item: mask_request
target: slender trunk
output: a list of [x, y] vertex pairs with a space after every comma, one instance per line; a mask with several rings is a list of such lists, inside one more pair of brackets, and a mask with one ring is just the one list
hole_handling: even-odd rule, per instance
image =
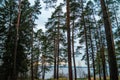
[[94, 80], [96, 80], [95, 67], [95, 66], [94, 54], [93, 43], [92, 38], [91, 34], [92, 36], [90, 27], [89, 25], [89, 29], [90, 39], [91, 48], [92, 54], [92, 58], [93, 66], [93, 70]]
[[32, 40], [31, 38], [31, 49], [32, 47], [31, 52], [31, 80], [34, 80], [33, 71], [34, 71], [33, 68], [33, 28], [32, 26], [32, 31], [31, 36]]
[[43, 65], [43, 71], [42, 80], [45, 80], [45, 67], [47, 66]]
[[42, 80], [43, 80], [44, 76], [43, 73], [44, 65], [43, 61], [43, 57], [42, 56], [42, 61], [41, 72], [41, 76]]
[[21, 6], [21, 0], [19, 0], [19, 4], [18, 13], [18, 18], [16, 28], [16, 33], [15, 46], [14, 57], [14, 61], [13, 66], [14, 64], [13, 69], [13, 80], [16, 80], [17, 78], [16, 66], [16, 62], [17, 50], [18, 46], [19, 34], [19, 28], [20, 22], [21, 10], [20, 12]]
[[[101, 80], [101, 77], [100, 66], [101, 68], [100, 63], [100, 59], [99, 58], [97, 59], [98, 67], [99, 79], [100, 80]], [[95, 17], [94, 12], [95, 11], [91, 11], [93, 12], [93, 18], [95, 22], [96, 28], [97, 28], [94, 32], [95, 35], [95, 31], [97, 35], [99, 35], [98, 32], [98, 30]], [[97, 39], [95, 36], [95, 41], [97, 53], [98, 57], [99, 55], [98, 50], [99, 52], [98, 48]], [[99, 39], [99, 36], [98, 37]]]
[[[100, 50], [98, 51], [100, 51], [103, 45], [104, 44], [103, 41], [102, 37], [103, 39], [101, 28], [99, 24], [97, 31], [97, 34], [99, 31], [99, 46]], [[102, 61], [101, 63], [102, 58], [100, 57], [102, 57], [101, 52], [99, 54], [99, 61], [101, 64], [99, 65], [102, 65]], [[102, 66], [100, 66], [100, 73], [101, 75], [102, 71], [104, 72], [102, 68]], [[101, 69], [102, 69], [102, 70], [101, 71]], [[104, 73], [103, 72], [103, 74], [104, 74]]]
[[[99, 76], [99, 80], [101, 80], [101, 73], [100, 69], [101, 71], [100, 67], [101, 69], [100, 63], [100, 59], [98, 51], [99, 51], [98, 48], [97, 39], [95, 38], [96, 47], [97, 49], [96, 48], [97, 52], [98, 59], [97, 60], [98, 66], [98, 70]], [[98, 35], [98, 34], [97, 33], [97, 35]]]
[[60, 30], [60, 24], [59, 20], [60, 22], [59, 17], [59, 13], [58, 15], [58, 29], [57, 34], [58, 32], [57, 39], [57, 80], [59, 79], [59, 42]]
[[[36, 66], [36, 70], [35, 74], [36, 72], [35, 77], [38, 79], [39, 78], [38, 73], [39, 67], [39, 63], [38, 65], [39, 61], [39, 55], [37, 55], [37, 62]], [[39, 50], [38, 52], [40, 52]]]
[[102, 58], [102, 62], [103, 72], [103, 79], [106, 80], [106, 76], [105, 63], [105, 58], [104, 51], [104, 47], [102, 45], [101, 52], [102, 57], [101, 55]]
[[[91, 80], [91, 77], [90, 77], [90, 63], [89, 63], [88, 42], [87, 42], [87, 29], [86, 29], [86, 26], [83, 18], [83, 23], [84, 23], [84, 35], [85, 35], [86, 56], [87, 55], [87, 66], [88, 66], [88, 80]], [[84, 17], [83, 17], [84, 18]]]
[[67, 21], [66, 19], [67, 23], [66, 22], [67, 30], [67, 34], [68, 48], [68, 66], [69, 76], [69, 80], [73, 80], [72, 67], [71, 54], [71, 44], [70, 31], [70, 13], [69, 9], [70, 11], [69, 2], [71, 1], [67, 0], [66, 0], [67, 6], [66, 4], [67, 17]]
[[81, 0], [82, 4], [82, 20], [84, 28], [85, 43], [86, 49], [87, 61], [88, 73], [88, 80], [91, 80], [90, 72], [90, 68], [89, 57], [88, 49], [87, 36], [87, 30], [84, 18], [83, 9], [83, 0]]
[[[97, 45], [97, 41], [95, 40], [96, 41], [97, 51], [97, 57], [98, 55], [97, 59], [98, 67], [99, 79], [99, 80], [103, 79], [101, 77], [101, 63], [100, 65], [101, 60], [99, 50]], [[97, 34], [98, 36], [98, 33]]]
[[46, 66], [45, 64], [44, 67], [43, 77], [44, 75], [43, 80], [45, 80], [45, 74], [46, 68], [45, 70]]
[[42, 80], [46, 79], [45, 78], [45, 57], [46, 56], [42, 55]]
[[56, 79], [56, 38], [54, 38], [54, 80]]
[[74, 74], [75, 80], [77, 80], [77, 76], [76, 69], [75, 57], [74, 46], [74, 21], [73, 19], [73, 23], [72, 34], [72, 55], [73, 53], [72, 57], [73, 55], [73, 60], [74, 70]]
[[118, 71], [116, 58], [115, 53], [114, 42], [112, 33], [112, 29], [110, 28], [112, 28], [111, 24], [107, 11], [105, 4], [105, 1], [104, 0], [100, 0], [101, 4], [102, 11], [103, 13], [104, 24], [106, 35], [107, 44], [108, 50], [108, 56], [109, 62], [110, 76], [110, 80], [118, 80]]
[[[11, 26], [12, 22], [12, 10], [11, 12], [12, 8], [12, 5], [10, 5], [10, 15], [9, 13], [10, 18], [9, 16], [10, 20], [9, 23], [10, 21], [9, 25], [8, 36], [6, 37], [10, 40], [9, 41], [11, 41], [10, 38], [11, 40], [10, 36], [11, 37], [10, 35], [12, 30], [11, 31], [12, 24]], [[6, 80], [12, 80], [12, 76], [14, 76], [13, 73], [13, 71], [9, 70], [8, 73], [7, 77], [6, 75]], [[4, 15], [3, 20], [6, 20], [4, 18], [6, 17]], [[11, 65], [12, 68], [14, 65]], [[10, 4], [12, 3], [11, 1]], [[13, 55], [14, 57], [14, 52]], [[2, 26], [4, 26], [3, 24]]]
[[98, 57], [99, 55], [98, 60], [99, 65], [98, 63], [99, 73], [99, 80], [102, 80], [101, 75], [101, 69], [100, 60], [100, 56], [98, 52]]

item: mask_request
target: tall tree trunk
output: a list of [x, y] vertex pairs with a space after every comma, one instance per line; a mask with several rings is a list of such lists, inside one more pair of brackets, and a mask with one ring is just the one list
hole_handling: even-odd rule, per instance
[[108, 50], [108, 56], [109, 62], [110, 76], [110, 80], [118, 80], [118, 71], [116, 58], [115, 53], [114, 42], [112, 33], [112, 29], [110, 28], [112, 28], [111, 24], [107, 11], [105, 4], [105, 1], [104, 0], [100, 0], [101, 4], [101, 6], [103, 14], [104, 23], [106, 35], [107, 44]]
[[66, 19], [67, 23], [66, 22], [67, 30], [67, 35], [68, 49], [68, 66], [69, 76], [69, 80], [73, 80], [72, 67], [71, 54], [71, 44], [70, 31], [70, 13], [69, 9], [70, 11], [69, 2], [71, 1], [67, 0], [66, 0], [67, 6], [66, 4], [67, 17], [67, 21]]
[[17, 78], [16, 66], [16, 62], [17, 50], [18, 46], [19, 34], [19, 28], [20, 22], [21, 10], [20, 12], [21, 6], [21, 0], [19, 0], [18, 15], [18, 18], [16, 28], [16, 33], [15, 46], [14, 57], [14, 61], [13, 66], [14, 64], [13, 69], [13, 80], [16, 80]]
[[45, 66], [43, 62], [42, 69], [42, 80], [46, 79], [45, 78]]
[[98, 57], [99, 55], [98, 60], [99, 65], [98, 63], [99, 73], [99, 80], [102, 80], [101, 75], [101, 69], [100, 60], [100, 56], [98, 52]]
[[45, 80], [45, 74], [46, 68], [45, 70], [46, 66], [44, 63], [44, 67], [43, 71], [44, 69], [43, 74], [43, 80]]
[[[88, 80], [91, 80], [91, 77], [90, 77], [90, 63], [89, 63], [88, 42], [87, 41], [88, 38], [87, 38], [87, 29], [86, 28], [85, 22], [83, 21], [84, 24], [85, 46], [86, 46], [87, 66], [88, 67]], [[83, 20], [85, 20], [83, 19]], [[84, 16], [84, 15], [83, 15]], [[84, 17], [83, 18], [84, 18]]]
[[35, 80], [34, 79], [33, 71], [34, 73], [33, 66], [33, 27], [32, 25], [32, 28], [31, 39], [32, 37], [31, 42], [31, 49], [32, 47], [31, 52], [31, 80]]
[[[101, 69], [100, 62], [100, 58], [99, 56], [97, 60], [98, 66], [98, 68], [99, 80], [101, 80], [101, 72], [100, 69], [101, 71], [100, 67]], [[99, 52], [98, 48], [97, 39], [95, 37], [95, 41], [97, 53], [98, 57], [99, 55], [98, 50]], [[98, 35], [98, 34], [97, 33], [97, 35]]]
[[104, 74], [106, 73], [104, 73], [105, 67], [102, 66], [106, 64], [104, 64], [105, 59], [105, 55], [104, 57], [104, 61], [103, 58], [103, 56], [101, 50], [104, 44], [103, 39], [101, 27], [100, 26], [102, 25], [99, 25], [98, 27], [97, 34], [99, 31], [99, 43], [100, 53], [99, 53], [101, 65], [103, 65], [99, 68], [102, 69], [101, 71], [100, 69], [100, 74], [101, 74], [103, 70], [103, 75], [104, 75], [103, 78], [106, 78], [104, 77], [105, 75]]
[[[9, 28], [7, 38], [10, 40], [8, 41], [12, 41], [10, 39], [11, 36], [10, 36], [12, 29], [11, 31], [12, 24], [11, 26], [12, 22], [12, 10], [11, 12], [12, 8], [12, 5], [10, 5], [10, 14], [9, 12], [10, 19], [9, 23], [10, 22], [9, 24]], [[8, 73], [7, 77], [6, 75], [6, 80], [12, 80], [13, 76], [14, 76], [13, 71], [9, 70]], [[3, 20], [6, 20], [4, 19], [5, 17], [5, 15], [4, 14]], [[15, 65], [11, 65], [11, 67], [13, 66]], [[9, 3], [12, 4], [12, 2]], [[14, 52], [13, 55], [14, 57]], [[3, 24], [3, 26], [4, 26], [4, 25]]]
[[87, 30], [85, 22], [84, 16], [83, 12], [84, 14], [83, 7], [83, 0], [81, 0], [82, 8], [82, 23], [83, 21], [84, 30], [85, 42], [86, 49], [87, 61], [88, 73], [88, 80], [91, 80], [90, 73], [90, 68], [89, 57], [88, 48], [87, 35]]
[[102, 59], [102, 61], [103, 73], [103, 79], [106, 80], [106, 74], [105, 65], [105, 61], [104, 48], [102, 44], [101, 53], [102, 57], [101, 55]]
[[74, 74], [75, 80], [77, 80], [77, 76], [76, 67], [75, 57], [74, 46], [74, 21], [73, 19], [73, 23], [72, 34], [72, 55], [73, 53], [72, 57], [73, 55], [73, 60], [74, 70]]
[[42, 80], [46, 79], [45, 78], [45, 66], [46, 68], [45, 63], [45, 57], [46, 56], [42, 55]]
[[[39, 64], [39, 55], [37, 55], [37, 61], [35, 73], [35, 78], [38, 79], [39, 78], [38, 74], [39, 66], [38, 62]], [[40, 48], [38, 51], [39, 54], [40, 50]], [[39, 44], [40, 46], [40, 43]]]
[[99, 53], [100, 59], [102, 61], [99, 61], [103, 63], [101, 63], [102, 67], [103, 75], [103, 79], [106, 80], [106, 76], [105, 65], [105, 59], [104, 48], [103, 50], [104, 46], [103, 48], [104, 44], [103, 40], [102, 37], [103, 39], [102, 32], [100, 26], [100, 24], [98, 28], [99, 28], [99, 32], [97, 29], [97, 33], [98, 31], [100, 36], [99, 39], [99, 43], [100, 51], [100, 55]]
[[89, 25], [89, 32], [90, 38], [90, 42], [92, 54], [92, 60], [93, 64], [92, 62], [93, 66], [93, 70], [94, 80], [96, 80], [95, 67], [95, 62], [94, 57], [95, 59], [94, 54], [93, 43], [92, 38], [91, 34], [92, 36], [90, 27]]
[[60, 30], [60, 24], [59, 20], [60, 22], [59, 17], [59, 13], [58, 15], [58, 29], [57, 34], [58, 32], [57, 39], [57, 80], [59, 79], [59, 42]]
[[56, 38], [54, 38], [54, 80], [56, 80]]
[[[117, 17], [116, 11], [115, 8], [115, 4], [113, 2], [112, 6], [114, 6], [112, 8], [114, 15], [117, 27], [118, 29], [119, 27], [119, 23]], [[109, 12], [109, 4], [106, 4], [107, 10]], [[105, 2], [109, 2], [110, 1], [106, 0]], [[107, 14], [109, 15], [109, 13]]]
[[[94, 10], [92, 10], [93, 14], [93, 19], [94, 19], [96, 28], [97, 28], [94, 32], [94, 34], [100, 35], [98, 33], [98, 29], [97, 26], [96, 22], [97, 24], [94, 13]], [[99, 80], [101, 80], [101, 75], [100, 68], [101, 68], [100, 64], [100, 60], [99, 57], [97, 61], [98, 65], [98, 70], [99, 76]], [[97, 53], [98, 57], [99, 55], [98, 50], [99, 52], [98, 47], [97, 38], [95, 36], [95, 42]], [[95, 33], [95, 32], [96, 32], [97, 33]], [[98, 37], [99, 39], [99, 36]]]

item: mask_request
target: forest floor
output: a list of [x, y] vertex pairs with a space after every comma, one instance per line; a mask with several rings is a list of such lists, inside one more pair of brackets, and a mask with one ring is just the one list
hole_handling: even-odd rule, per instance
[[[86, 78], [79, 78], [76, 80], [89, 80]], [[58, 80], [69, 80], [66, 78], [61, 78]], [[55, 80], [53, 79], [46, 79], [49, 80]], [[108, 76], [107, 79], [108, 80], [110, 80]], [[119, 80], [120, 80], [120, 76], [119, 75]], [[92, 77], [91, 80], [94, 80]], [[98, 80], [99, 80], [99, 78], [95, 79]], [[103, 80], [103, 79], [102, 78], [102, 80]]]
[[[77, 80], [89, 80], [86, 78], [77, 78]], [[68, 80], [68, 78], [59, 78], [59, 80]], [[52, 78], [50, 79], [44, 79], [47, 80], [55, 80]], [[33, 79], [36, 80], [43, 80], [41, 79]], [[92, 76], [91, 80], [94, 80]], [[110, 80], [108, 76], [107, 79], [108, 80]], [[96, 80], [99, 80], [99, 78], [96, 78]], [[120, 80], [120, 76], [119, 75], [119, 80]], [[29, 80], [31, 79], [27, 79], [25, 80]], [[19, 80], [19, 79], [18, 78], [18, 80]], [[21, 79], [20, 78], [20, 80], [21, 80]], [[23, 80], [24, 80], [24, 79], [23, 78]], [[103, 79], [102, 78], [102, 80], [103, 80]]]

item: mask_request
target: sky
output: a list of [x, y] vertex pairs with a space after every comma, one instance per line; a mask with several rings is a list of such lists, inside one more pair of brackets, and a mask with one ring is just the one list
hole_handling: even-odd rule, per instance
[[[49, 18], [51, 17], [52, 13], [54, 10], [53, 8], [48, 9], [44, 8], [46, 7], [46, 4], [43, 3], [42, 0], [40, 0], [41, 2], [40, 1], [42, 9], [41, 10], [40, 9], [41, 13], [38, 17], [40, 18], [37, 20], [36, 21], [37, 27], [36, 25], [36, 30], [41, 29], [43, 29], [43, 31], [47, 30], [45, 28], [45, 26], [44, 26], [48, 19]], [[29, 0], [32, 6], [34, 4], [34, 0]], [[62, 2], [62, 0], [59, 0], [57, 4], [58, 5], [60, 5], [58, 4]]]
[[[51, 17], [52, 13], [54, 10], [55, 9], [45, 9], [45, 7], [46, 5], [40, 0], [41, 1], [41, 5], [42, 9], [41, 10], [40, 9], [41, 13], [38, 17], [38, 20], [36, 20], [36, 24], [37, 24], [36, 28], [33, 30], [37, 31], [38, 29], [42, 29], [43, 31], [47, 30], [45, 28], [45, 26], [44, 26], [48, 19], [49, 18]], [[81, 61], [82, 55], [81, 55], [77, 57], [76, 58], [76, 65], [85, 66], [86, 66], [84, 61]], [[34, 0], [29, 0], [32, 6], [34, 4]], [[59, 0], [57, 3], [58, 6], [62, 1], [63, 0]], [[78, 43], [77, 42], [77, 44], [78, 44]]]

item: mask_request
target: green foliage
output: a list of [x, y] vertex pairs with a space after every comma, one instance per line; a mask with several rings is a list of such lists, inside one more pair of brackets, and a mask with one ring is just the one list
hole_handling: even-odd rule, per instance
[[[76, 53], [81, 54], [79, 53], [83, 54], [83, 56], [82, 60], [87, 60], [86, 56], [86, 52], [84, 51], [85, 37], [85, 33], [83, 20], [82, 16], [84, 16], [86, 28], [88, 47], [89, 56], [90, 60], [92, 60], [92, 56], [91, 45], [93, 45], [93, 49], [95, 53], [96, 68], [97, 74], [98, 72], [98, 64], [102, 65], [100, 53], [101, 47], [104, 44], [106, 48], [105, 31], [103, 27], [102, 11], [100, 7], [100, 0], [84, 0], [83, 4], [80, 0], [70, 0], [70, 23], [71, 31], [73, 28], [74, 34], [74, 43], [79, 40], [79, 44], [77, 44]], [[57, 0], [41, 0], [46, 4], [46, 8], [53, 7], [55, 10], [52, 14], [45, 26], [47, 30], [44, 33], [41, 28], [36, 32], [34, 32], [33, 37], [34, 37], [33, 46], [33, 56], [34, 72], [35, 77], [38, 78], [38, 74], [42, 72], [42, 71], [38, 72], [38, 67], [41, 65], [38, 65], [39, 62], [43, 64], [46, 62], [50, 64], [50, 65], [53, 64], [55, 58], [54, 57], [54, 50], [57, 49], [55, 45], [55, 44], [60, 44], [60, 50], [59, 48], [60, 53], [59, 58], [60, 58], [60, 62], [67, 62], [67, 45], [66, 33], [67, 29], [66, 24], [66, 14], [63, 10], [64, 6], [65, 8], [65, 3], [61, 3], [58, 7], [54, 6], [56, 5]], [[8, 78], [11, 78], [13, 71], [13, 59], [15, 47], [16, 30], [16, 26], [18, 14], [18, 2], [15, 0], [0, 0], [0, 58], [1, 62], [0, 67], [0, 80], [8, 80]], [[39, 18], [38, 17], [37, 15], [41, 14], [40, 9], [42, 8], [40, 4], [40, 0], [35, 0], [35, 1], [34, 5], [30, 6], [29, 0], [22, 0], [21, 4], [21, 13], [19, 31], [19, 37], [17, 51], [17, 61], [16, 59], [17, 65], [16, 64], [17, 70], [17, 75], [28, 71], [30, 64], [30, 57], [29, 57], [32, 50], [31, 43], [31, 39], [32, 29], [36, 24], [35, 25], [35, 20]], [[120, 32], [119, 17], [118, 13], [119, 9], [119, 4], [120, 0], [105, 0], [107, 8], [111, 21], [112, 27], [113, 25], [112, 29], [114, 33], [115, 47], [117, 60], [118, 62], [118, 66], [120, 69]], [[49, 67], [44, 67], [45, 71], [49, 71]], [[42, 62], [42, 57], [44, 56], [45, 58], [45, 62]], [[58, 35], [59, 37], [59, 43], [54, 43], [58, 41]], [[109, 56], [105, 56], [107, 61]], [[90, 38], [92, 39], [93, 43], [90, 42]], [[59, 35], [58, 34], [58, 28], [60, 29], [59, 31]], [[74, 29], [73, 26], [73, 22], [74, 24]], [[88, 31], [91, 30], [91, 33]], [[92, 64], [92, 61], [89, 62]], [[98, 59], [100, 59], [99, 63]]]
[[[0, 12], [1, 15], [0, 16], [1, 20], [0, 18], [1, 25], [0, 23], [0, 42], [2, 41], [0, 48], [2, 50], [1, 54], [2, 58], [2, 62], [3, 62], [1, 66], [0, 67], [1, 67], [0, 78], [5, 80], [7, 80], [9, 78], [10, 80], [13, 72], [13, 64], [14, 60], [13, 59], [15, 48], [16, 29], [17, 18], [18, 16], [17, 5], [18, 7], [17, 1], [11, 0], [5, 0], [5, 2], [0, 8], [1, 9]], [[30, 39], [31, 37], [31, 26], [33, 26], [34, 25], [30, 23], [34, 23], [34, 21], [37, 17], [36, 13], [39, 14], [38, 12], [40, 12], [39, 10], [40, 8], [38, 7], [40, 7], [38, 2], [32, 7], [31, 8], [29, 1], [27, 0], [25, 0], [21, 2], [21, 16], [19, 30], [19, 37], [17, 51], [16, 59], [17, 65], [16, 63], [17, 70], [16, 68], [17, 74], [18, 75], [19, 73], [23, 73], [28, 71], [29, 60], [28, 57], [30, 49], [31, 44], [30, 43], [29, 41], [32, 39]], [[31, 17], [35, 15], [36, 17], [30, 20], [30, 16]], [[31, 9], [36, 8], [37, 10], [38, 11], [34, 11]], [[32, 11], [33, 13], [31, 16]]]

